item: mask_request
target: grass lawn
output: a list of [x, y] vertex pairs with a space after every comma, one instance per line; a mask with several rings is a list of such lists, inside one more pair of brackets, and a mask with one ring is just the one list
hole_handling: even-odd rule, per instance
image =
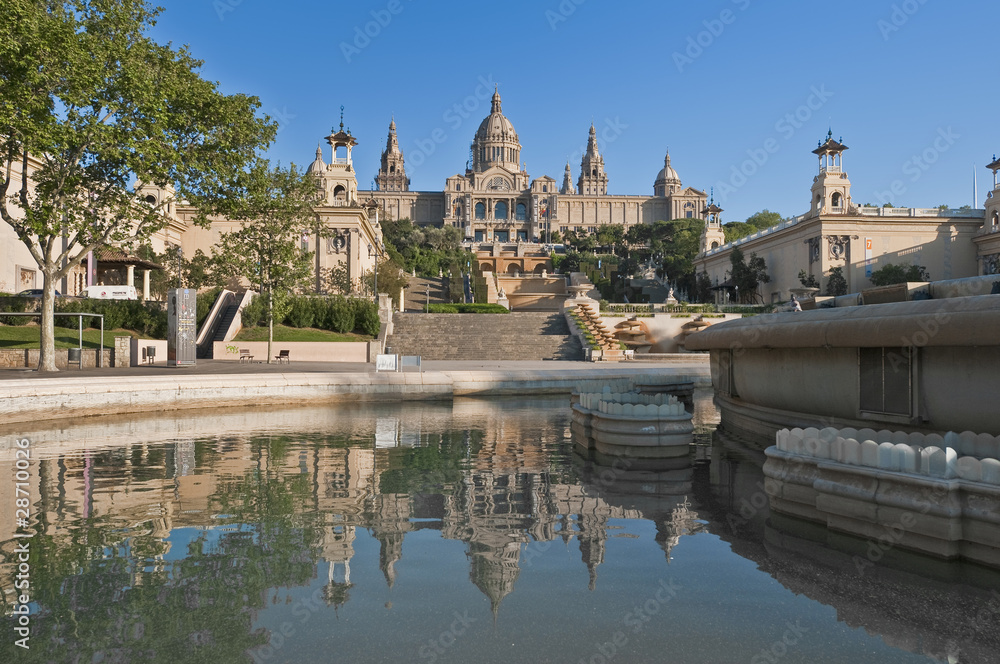
[[[373, 337], [351, 333], [339, 333], [313, 328], [297, 328], [280, 325], [274, 325], [274, 342], [369, 342]], [[266, 326], [250, 328], [245, 328], [235, 337], [233, 341], [268, 341], [268, 330]]]
[[[0, 348], [13, 349], [39, 348], [40, 332], [38, 325], [10, 326], [0, 324]], [[79, 343], [78, 339], [79, 333], [78, 328], [54, 327], [55, 348], [77, 348]], [[101, 330], [84, 328], [83, 333], [83, 348], [97, 348], [100, 344]], [[122, 329], [104, 331], [104, 348], [114, 348], [114, 336], [140, 336], [135, 332]]]

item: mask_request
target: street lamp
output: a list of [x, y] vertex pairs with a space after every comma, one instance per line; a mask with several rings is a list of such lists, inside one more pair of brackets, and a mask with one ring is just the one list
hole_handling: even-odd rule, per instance
[[[378, 256], [376, 251], [374, 257], [374, 299], [376, 304], [378, 304], [377, 275]], [[370, 242], [368, 245], [369, 255], [370, 259], [373, 255], [373, 246]]]

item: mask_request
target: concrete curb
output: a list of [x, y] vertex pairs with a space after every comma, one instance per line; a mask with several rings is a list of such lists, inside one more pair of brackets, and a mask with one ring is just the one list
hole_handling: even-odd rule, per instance
[[457, 396], [477, 396], [570, 393], [577, 381], [645, 377], [661, 381], [666, 375], [678, 381], [693, 381], [698, 387], [709, 387], [711, 383], [709, 367], [589, 365], [585, 368], [433, 371], [397, 373], [330, 373], [204, 374], [168, 377], [154, 376], [116, 376], [113, 381], [97, 383], [91, 378], [73, 377], [14, 379], [0, 382], [0, 422], [11, 423], [117, 414], [273, 404], [299, 404], [329, 401], [391, 401], [447, 399]]

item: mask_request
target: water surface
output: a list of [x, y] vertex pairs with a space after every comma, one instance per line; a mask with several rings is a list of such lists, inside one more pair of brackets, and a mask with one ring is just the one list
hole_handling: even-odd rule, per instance
[[155, 417], [92, 419], [59, 428], [31, 427], [5, 432], [0, 453], [0, 493], [4, 505], [14, 505], [15, 439], [31, 440], [30, 651], [16, 646], [15, 596], [17, 528], [13, 513], [0, 516], [0, 580], [6, 609], [0, 651], [1, 662], [669, 662], [996, 662], [999, 649], [1000, 597], [996, 574], [979, 567], [942, 563], [892, 550], [872, 561], [864, 541], [836, 537], [822, 529], [770, 515], [762, 488], [761, 455], [741, 445], [738, 436], [713, 434], [711, 404], [699, 400], [701, 435], [690, 467], [657, 475], [594, 466], [573, 439], [566, 397], [288, 409], [220, 410]]

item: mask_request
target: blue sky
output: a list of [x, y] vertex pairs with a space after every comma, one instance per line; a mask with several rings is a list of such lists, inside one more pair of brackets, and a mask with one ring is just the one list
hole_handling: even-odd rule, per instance
[[307, 166], [318, 142], [339, 121], [340, 109], [358, 144], [353, 154], [361, 189], [371, 187], [391, 117], [395, 117], [412, 189], [441, 191], [446, 177], [464, 171], [472, 137], [488, 109], [494, 83], [499, 85], [504, 111], [518, 132], [530, 177], [549, 175], [560, 181], [568, 159], [576, 179], [591, 122], [598, 128], [611, 194], [650, 194], [667, 148], [685, 186], [714, 191], [725, 221], [741, 220], [764, 207], [787, 216], [805, 213], [817, 162], [810, 152], [829, 129], [850, 148], [844, 159], [855, 203], [891, 203], [917, 207], [972, 204], [974, 164], [979, 176], [979, 208], [993, 180], [985, 165], [1000, 148], [996, 58], [991, 53], [1000, 12], [1000, 3], [932, 0], [847, 0], [837, 3], [712, 0], [705, 2], [602, 2], [598, 0], [553, 0], [480, 3], [454, 1], [384, 0], [346, 2], [234, 0], [159, 0], [164, 11], [152, 33], [158, 41], [185, 44], [205, 63], [201, 75], [219, 82], [223, 91], [254, 94], [281, 126], [268, 157]]

